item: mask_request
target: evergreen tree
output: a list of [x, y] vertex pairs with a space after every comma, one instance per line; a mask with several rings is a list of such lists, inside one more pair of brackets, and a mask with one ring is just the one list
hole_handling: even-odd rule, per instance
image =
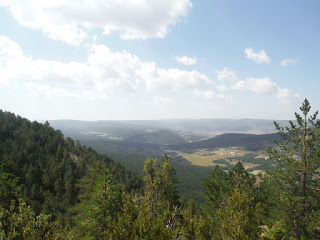
[[270, 158], [276, 160], [279, 164], [278, 168], [271, 176], [274, 180], [277, 187], [285, 217], [284, 221], [290, 235], [299, 239], [320, 239], [319, 225], [320, 221], [320, 170], [320, 123], [317, 119], [317, 113], [310, 115], [310, 111], [311, 107], [309, 102], [306, 98], [300, 108], [302, 115], [295, 112], [296, 122], [290, 121], [289, 127], [282, 127], [275, 122], [276, 129], [283, 140], [277, 143], [277, 147], [268, 149]]
[[108, 237], [113, 228], [113, 223], [117, 220], [118, 214], [122, 208], [122, 198], [120, 186], [114, 184], [112, 176], [106, 168], [101, 169], [101, 165], [97, 164], [92, 164], [89, 169], [85, 177], [79, 182], [80, 192], [79, 198], [81, 202], [76, 205], [73, 210], [75, 214], [74, 219], [76, 225], [73, 230], [73, 234], [78, 238], [87, 239], [95, 238], [96, 239], [104, 239]]
[[179, 198], [176, 186], [175, 170], [172, 167], [169, 161], [169, 158], [166, 154], [161, 163], [159, 163], [157, 159], [150, 159], [146, 160], [144, 166], [144, 170], [147, 175], [145, 177], [145, 182], [146, 186], [145, 195], [146, 201], [151, 202], [151, 211], [153, 216], [156, 216], [157, 212], [157, 209], [162, 207], [166, 208], [168, 204], [169, 206], [178, 205], [178, 200]]
[[113, 184], [113, 180], [112, 176], [107, 169], [103, 169], [100, 173], [93, 189], [92, 195], [93, 205], [93, 216], [95, 220], [97, 228], [93, 230], [97, 233], [100, 232], [99, 236], [107, 236], [111, 230], [111, 228], [113, 221], [117, 220], [118, 212], [120, 212], [122, 205], [122, 197], [120, 187], [120, 185]]
[[256, 215], [256, 204], [254, 198], [245, 193], [241, 193], [241, 189], [235, 189], [231, 196], [227, 201], [225, 207], [218, 210], [218, 213], [221, 220], [220, 232], [223, 240], [254, 240], [258, 239], [259, 233], [259, 228], [258, 221]]
[[250, 175], [244, 168], [242, 163], [238, 162], [230, 171], [226, 172], [217, 166], [213, 170], [210, 176], [204, 179], [205, 197], [206, 201], [205, 212], [201, 218], [205, 220], [199, 225], [198, 234], [200, 233], [201, 239], [255, 239], [258, 235], [258, 227], [257, 212], [256, 208], [258, 203], [256, 201], [256, 179], [254, 175]]
[[136, 221], [138, 217], [139, 213], [138, 207], [136, 203], [135, 203], [130, 195], [123, 193], [122, 194], [122, 209], [118, 213], [117, 221], [113, 222], [112, 228], [108, 235], [110, 239], [128, 240], [132, 240], [139, 239], [138, 227]]
[[0, 207], [0, 239], [8, 239], [17, 240], [21, 239], [32, 240], [53, 240], [64, 239], [60, 231], [60, 227], [58, 223], [50, 221], [51, 216], [41, 214], [37, 216], [35, 214], [32, 210], [31, 207], [26, 205], [26, 203], [20, 200], [18, 208], [16, 208], [14, 202], [11, 206], [9, 210], [4, 209]]
[[[188, 203], [186, 209], [182, 212], [181, 229], [179, 234], [178, 232], [178, 237], [179, 235], [182, 237], [183, 235], [185, 240], [186, 239], [195, 239], [196, 231], [198, 226], [199, 220], [197, 205], [195, 201], [196, 200], [190, 200]], [[180, 238], [180, 239], [184, 239], [182, 238]]]
[[9, 208], [11, 204], [12, 200], [15, 201], [19, 198], [22, 186], [18, 186], [19, 178], [18, 178], [14, 175], [10, 173], [6, 173], [4, 169], [5, 169], [4, 165], [0, 163], [0, 207], [4, 209], [9, 209]]
[[139, 215], [136, 222], [138, 230], [138, 236], [143, 239], [173, 239], [178, 225], [178, 217], [180, 209], [178, 202], [179, 197], [176, 186], [175, 172], [169, 161], [169, 157], [165, 155], [160, 164], [157, 159], [149, 159], [145, 161], [144, 170], [146, 174], [145, 179], [145, 195], [140, 205], [139, 211]]

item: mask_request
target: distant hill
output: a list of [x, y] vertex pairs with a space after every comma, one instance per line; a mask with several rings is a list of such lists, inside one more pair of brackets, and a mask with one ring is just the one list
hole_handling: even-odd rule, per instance
[[[185, 142], [195, 142], [216, 136], [225, 133], [267, 134], [270, 133], [275, 133], [275, 128], [272, 120], [246, 119], [180, 119], [174, 120], [143, 120], [109, 121], [88, 121], [66, 120], [55, 120], [49, 121], [54, 128], [59, 129], [67, 136], [71, 136], [77, 139], [82, 139], [82, 138], [95, 140], [99, 139], [120, 140], [125, 140], [126, 142], [145, 143], [168, 145], [179, 144]], [[284, 126], [288, 125], [288, 121], [279, 120], [280, 125]]]
[[[156, 128], [169, 129], [180, 132], [189, 132], [205, 134], [212, 133], [253, 133], [258, 134], [273, 133], [275, 132], [274, 123], [273, 125], [274, 120], [262, 119], [170, 119], [168, 120], [140, 120], [122, 121], [118, 121], [129, 125], [142, 126], [152, 128]], [[285, 120], [276, 120], [282, 125], [287, 125], [289, 121]]]
[[202, 141], [196, 142], [173, 145], [167, 147], [172, 150], [189, 151], [193, 151], [197, 149], [211, 149], [218, 148], [237, 147], [241, 147], [247, 150], [252, 151], [266, 150], [267, 146], [270, 146], [274, 144], [274, 140], [279, 140], [279, 135], [274, 133], [272, 134], [263, 134], [259, 135], [249, 134], [228, 133], [220, 135], [213, 138], [210, 138]]
[[125, 142], [142, 143], [156, 144], [161, 145], [169, 145], [185, 143], [186, 142], [182, 136], [171, 130], [154, 130], [156, 131], [152, 131], [144, 133], [134, 135], [124, 139]]

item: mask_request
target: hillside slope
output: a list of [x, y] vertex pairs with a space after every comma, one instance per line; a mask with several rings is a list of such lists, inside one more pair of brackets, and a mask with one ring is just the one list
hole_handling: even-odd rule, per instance
[[279, 140], [279, 136], [276, 134], [265, 134], [257, 135], [251, 134], [225, 133], [227, 134], [222, 134], [215, 137], [204, 140], [198, 142], [186, 143], [168, 146], [168, 148], [174, 150], [193, 151], [197, 149], [210, 149], [219, 148], [238, 147], [242, 147], [247, 150], [252, 151], [265, 150], [267, 146], [273, 145], [275, 140]]
[[22, 196], [25, 201], [30, 205], [35, 212], [53, 213], [55, 218], [62, 218], [60, 222], [65, 222], [67, 217], [66, 211], [78, 202], [78, 189], [76, 186], [77, 182], [85, 175], [87, 170], [90, 165], [99, 165], [107, 168], [114, 178], [115, 182], [120, 184], [123, 191], [134, 193], [141, 192], [142, 186], [142, 179], [121, 165], [115, 162], [110, 158], [104, 155], [99, 154], [91, 148], [84, 147], [78, 142], [76, 143], [70, 138], [65, 139], [61, 131], [53, 129], [48, 122], [41, 124], [37, 122], [33, 122], [9, 112], [4, 112], [0, 109], [0, 162], [2, 171], [13, 174], [19, 178], [19, 184], [23, 185]]

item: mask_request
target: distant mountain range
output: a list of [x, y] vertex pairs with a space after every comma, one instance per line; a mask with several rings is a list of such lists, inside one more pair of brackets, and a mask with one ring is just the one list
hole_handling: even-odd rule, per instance
[[185, 143], [174, 145], [168, 146], [172, 150], [178, 150], [188, 152], [193, 151], [197, 149], [207, 149], [220, 148], [237, 147], [241, 147], [249, 151], [254, 151], [265, 150], [269, 146], [273, 145], [275, 140], [280, 140], [279, 136], [275, 133], [269, 134], [262, 134], [258, 135], [250, 134], [228, 133], [224, 133], [226, 134], [219, 135], [215, 137], [200, 141], [199, 142]]
[[[88, 121], [66, 120], [56, 120], [50, 121], [50, 125], [57, 129], [61, 129], [65, 135], [81, 139], [84, 137], [88, 139], [92, 138], [96, 139], [97, 137], [101, 139], [118, 140], [129, 142], [134, 142], [155, 144], [168, 145], [200, 141], [206, 139], [225, 133], [267, 134], [276, 132], [275, 131], [273, 120], [239, 119], [187, 119], [183, 120], [142, 120], [120, 121]], [[289, 121], [279, 120], [280, 125], [287, 125]]]

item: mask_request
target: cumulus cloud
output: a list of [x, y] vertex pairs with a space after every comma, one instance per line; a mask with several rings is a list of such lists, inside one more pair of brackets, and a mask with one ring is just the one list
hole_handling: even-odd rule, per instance
[[278, 88], [278, 91], [276, 93], [276, 97], [284, 103], [295, 103], [297, 104], [301, 102], [301, 98], [299, 94], [294, 92], [294, 91], [284, 88]]
[[40, 30], [45, 34], [51, 38], [69, 43], [69, 44], [78, 45], [90, 36], [90, 31], [96, 29], [101, 29], [105, 35], [115, 31], [120, 31], [122, 39], [133, 39], [162, 38], [167, 34], [170, 28], [179, 22], [182, 17], [186, 17], [192, 5], [191, 0], [151, 0], [147, 1], [109, 0], [90, 0], [67, 1], [59, 0], [52, 1], [34, 0], [13, 0], [9, 1], [1, 0], [0, 5], [8, 7], [13, 16], [20, 24], [31, 28]]
[[233, 89], [240, 90], [249, 90], [257, 94], [264, 94], [273, 95], [277, 97], [281, 102], [286, 103], [295, 103], [300, 100], [300, 98], [299, 94], [294, 92], [294, 91], [284, 88], [280, 88], [277, 84], [273, 82], [268, 78], [255, 78], [252, 77], [248, 78], [244, 81], [239, 81], [232, 86]]
[[269, 78], [255, 78], [251, 77], [249, 78], [248, 78], [244, 81], [240, 81], [236, 83], [233, 87], [235, 89], [247, 89], [252, 91], [256, 93], [269, 94], [276, 92], [278, 87], [276, 83], [272, 82]]
[[194, 96], [202, 98], [206, 100], [211, 100], [211, 99], [223, 101], [227, 101], [231, 100], [231, 98], [230, 96], [226, 96], [221, 94], [218, 94], [211, 90], [204, 91], [198, 90], [200, 89], [195, 89], [193, 92]]
[[261, 50], [257, 52], [253, 52], [255, 51], [251, 48], [246, 48], [245, 50], [246, 56], [247, 58], [252, 60], [259, 64], [266, 63], [270, 63], [270, 59], [268, 55], [266, 54], [264, 50]]
[[177, 69], [164, 69], [158, 68], [154, 62], [148, 63], [143, 63], [141, 67], [137, 72], [141, 79], [145, 81], [146, 85], [149, 90], [163, 90], [174, 91], [178, 89], [185, 88], [198, 88], [205, 87], [213, 83], [207, 76], [200, 73], [196, 71], [185, 71]]
[[226, 67], [224, 67], [222, 71], [217, 71], [217, 77], [218, 81], [223, 82], [232, 82], [237, 80], [237, 78], [234, 71], [233, 71]]
[[196, 57], [191, 57], [193, 58], [185, 56], [181, 57], [178, 56], [176, 57], [175, 58], [176, 61], [185, 65], [194, 65], [198, 62], [197, 61]]
[[281, 65], [285, 67], [285, 66], [292, 65], [293, 65], [297, 63], [297, 59], [293, 58], [289, 59], [291, 58], [286, 58], [288, 59], [285, 59], [281, 61]]
[[128, 93], [132, 93], [136, 92], [138, 88], [145, 86], [150, 90], [161, 91], [172, 91], [184, 88], [202, 88], [213, 83], [207, 76], [195, 71], [187, 71], [176, 69], [165, 69], [157, 67], [156, 62], [147, 62], [141, 61], [138, 57], [127, 52], [113, 52], [107, 47], [103, 45], [92, 45], [86, 62], [76, 62], [74, 61], [66, 63], [33, 58], [24, 54], [20, 46], [5, 36], [0, 36], [0, 77], [1, 85], [16, 83], [28, 83], [28, 88], [36, 93], [47, 92], [50, 96], [49, 92], [75, 98], [92, 96], [96, 93], [97, 98], [104, 98], [111, 93], [115, 91], [124, 91]]
[[216, 87], [218, 90], [223, 91], [227, 90], [230, 88], [230, 84], [233, 84], [236, 80], [237, 82], [237, 77], [234, 71], [226, 67], [224, 67], [223, 70], [219, 71], [216, 71], [217, 75], [218, 84]]

